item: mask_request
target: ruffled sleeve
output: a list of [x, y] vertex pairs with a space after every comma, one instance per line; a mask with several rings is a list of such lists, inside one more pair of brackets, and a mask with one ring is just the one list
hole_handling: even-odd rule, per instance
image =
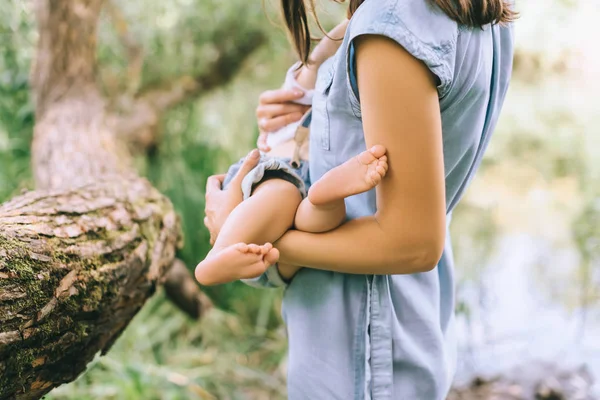
[[387, 37], [395, 41], [413, 56], [422, 61], [438, 79], [438, 92], [440, 97], [444, 96], [450, 88], [453, 80], [456, 51], [456, 42], [459, 29], [458, 25], [428, 0], [366, 0], [357, 10], [351, 19], [348, 29], [347, 51], [348, 57], [347, 63], [350, 89], [353, 95], [354, 107], [360, 107], [359, 102], [360, 97], [356, 83], [354, 51], [354, 39], [363, 35], [379, 35]]

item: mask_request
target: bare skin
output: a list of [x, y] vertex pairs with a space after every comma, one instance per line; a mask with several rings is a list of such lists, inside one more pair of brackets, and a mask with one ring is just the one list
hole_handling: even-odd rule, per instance
[[295, 228], [300, 231], [316, 233], [326, 232], [339, 226], [345, 218], [346, 212], [344, 200], [346, 197], [365, 192], [377, 186], [385, 175], [388, 169], [386, 151], [383, 146], [377, 145], [351, 159], [345, 163], [333, 169], [327, 173], [311, 186], [308, 193], [308, 200], [301, 203], [296, 214]]
[[[324, 270], [357, 274], [404, 274], [428, 271], [435, 267], [442, 253], [445, 240], [446, 210], [440, 110], [435, 78], [425, 65], [391, 40], [383, 37], [366, 35], [356, 39], [357, 75], [361, 101], [364, 133], [367, 145], [377, 143], [386, 146], [390, 169], [385, 179], [377, 188], [377, 211], [375, 215], [354, 219], [329, 232], [318, 234], [290, 230], [274, 245], [280, 250], [280, 274], [289, 280], [299, 268], [290, 265], [301, 265]], [[331, 248], [344, 248], [345, 252], [332, 252]], [[398, 69], [406, 72], [398, 75]]]
[[[377, 211], [375, 215], [358, 218], [347, 222], [336, 229], [321, 234], [290, 230], [274, 244], [280, 252], [279, 270], [284, 279], [290, 279], [301, 266], [330, 271], [355, 274], [407, 274], [428, 271], [436, 266], [444, 247], [446, 226], [445, 215], [446, 210], [440, 110], [436, 79], [424, 64], [394, 42], [384, 37], [366, 35], [356, 39], [357, 77], [361, 100], [364, 133], [367, 146], [378, 144], [385, 145], [390, 168], [385, 178], [377, 188]], [[227, 210], [207, 198], [208, 219], [204, 222], [211, 232], [218, 234], [221, 219], [216, 218]], [[233, 197], [215, 187], [213, 191], [227, 198]], [[275, 90], [273, 98], [283, 94]], [[405, 71], [398, 75], [397, 70]]]
[[332, 55], [335, 53], [340, 46], [349, 22], [350, 21], [346, 19], [330, 31], [326, 36], [321, 39], [319, 43], [314, 49], [310, 55], [308, 65], [303, 66], [296, 78], [297, 82], [302, 86], [306, 88], [314, 88], [316, 83], [317, 71], [320, 65]]
[[221, 284], [231, 281], [231, 271], [243, 271], [240, 275], [238, 279], [243, 279], [246, 274], [251, 275], [258, 275], [265, 271], [265, 269], [277, 262], [279, 255], [278, 251], [269, 243], [261, 246], [254, 244], [237, 243], [223, 249], [215, 256], [215, 260], [219, 261], [223, 266], [229, 269], [225, 274], [219, 274], [219, 269], [215, 268], [211, 273], [211, 280], [212, 284]]
[[[303, 91], [279, 89], [265, 92], [260, 96], [256, 114], [261, 131], [257, 143], [258, 149], [266, 153], [273, 151], [267, 144], [267, 136], [269, 132], [273, 132], [291, 123], [299, 121], [304, 114], [310, 107], [305, 105], [293, 103], [304, 95]], [[305, 88], [310, 89], [315, 87], [317, 76], [317, 72], [321, 64], [336, 52], [340, 46], [349, 22], [346, 18], [328, 33], [313, 50], [310, 56], [308, 65], [304, 65], [297, 73], [296, 80], [299, 85]]]
[[[344, 196], [329, 195], [324, 188], [337, 186], [326, 183], [332, 179], [341, 179], [346, 175], [355, 192], [366, 191], [378, 184], [387, 169], [386, 159], [382, 161], [386, 164], [386, 168], [378, 170], [383, 174], [374, 178], [367, 166], [385, 153], [384, 149], [378, 152], [376, 157], [366, 151], [360, 162], [351, 163], [324, 182], [316, 192], [317, 206], [309, 200], [302, 201], [297, 189], [288, 182], [280, 180], [265, 181], [255, 189], [251, 198], [234, 208], [229, 205], [235, 202], [241, 203], [241, 180], [255, 164], [247, 160], [231, 183], [236, 189], [227, 191], [233, 196], [228, 196], [211, 189], [221, 186], [224, 176], [214, 177], [207, 182], [207, 194], [220, 195], [223, 212], [231, 214], [222, 226], [218, 241], [215, 233], [211, 230], [211, 243], [214, 247], [205, 260], [199, 264], [196, 270], [196, 278], [202, 283], [208, 285], [257, 276], [278, 260], [278, 252], [268, 243], [279, 238], [295, 224], [296, 228], [312, 232], [324, 232], [340, 225], [345, 217]], [[300, 118], [308, 107], [292, 103], [303, 93], [291, 91], [273, 91], [262, 94], [257, 112], [259, 125], [263, 132], [275, 130]], [[301, 68], [296, 77], [301, 87], [311, 88], [315, 86], [318, 68], [327, 59], [335, 53], [339, 47], [349, 21], [346, 19], [326, 35], [311, 53], [309, 63]], [[266, 134], [262, 133], [258, 142], [259, 149], [265, 152], [272, 151], [266, 144]], [[256, 211], [266, 205], [271, 212], [266, 214]], [[248, 245], [244, 243], [266, 243], [262, 246]], [[362, 174], [366, 174], [363, 179], [355, 179]], [[371, 170], [377, 171], [376, 161]], [[360, 185], [367, 180], [370, 184]], [[258, 155], [250, 153], [254, 158]]]
[[[226, 220], [211, 251], [203, 261], [198, 264], [195, 271], [196, 279], [204, 285], [211, 285], [258, 276], [279, 259], [279, 252], [269, 243], [279, 239], [287, 231], [295, 225], [296, 229], [305, 229], [309, 232], [324, 232], [336, 228], [343, 222], [346, 212], [344, 202], [345, 197], [365, 192], [373, 188], [381, 182], [387, 171], [387, 159], [384, 146], [375, 146], [333, 169], [314, 185], [309, 192], [309, 196], [302, 201], [298, 189], [289, 182], [279, 179], [268, 180], [257, 186], [251, 197], [241, 203], [234, 209]], [[251, 243], [266, 243], [261, 246]], [[312, 196], [318, 204], [310, 200]]]
[[[387, 160], [385, 147], [377, 145], [362, 153], [336, 168], [329, 171], [311, 187], [308, 196], [311, 202], [316, 205], [324, 205], [330, 203], [335, 202], [355, 194], [364, 192], [378, 185], [385, 174], [387, 170]], [[360, 176], [363, 179], [355, 179]]]

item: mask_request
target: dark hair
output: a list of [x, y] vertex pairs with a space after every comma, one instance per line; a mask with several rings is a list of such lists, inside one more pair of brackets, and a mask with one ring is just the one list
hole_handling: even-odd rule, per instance
[[[517, 15], [508, 0], [422, 0], [430, 2], [438, 7], [453, 20], [462, 25], [473, 27], [482, 27], [488, 24], [501, 24], [510, 22], [516, 19]], [[311, 38], [308, 23], [306, 1], [308, 1], [313, 14], [318, 23], [315, 13], [315, 7], [314, 0], [281, 0], [283, 16], [295, 48], [301, 61], [306, 64], [310, 52]], [[347, 17], [351, 17], [364, 0], [350, 0]], [[333, 0], [338, 2], [341, 0]]]

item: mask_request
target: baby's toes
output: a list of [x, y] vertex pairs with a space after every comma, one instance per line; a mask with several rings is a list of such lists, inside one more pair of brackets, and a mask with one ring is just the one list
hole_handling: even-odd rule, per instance
[[384, 156], [386, 152], [386, 148], [382, 145], [376, 145], [367, 150], [376, 158], [380, 158]]
[[379, 164], [376, 168], [376, 172], [382, 177], [386, 175], [387, 170], [384, 166], [380, 165]]
[[238, 243], [234, 245], [234, 248], [241, 253], [248, 253], [249, 251], [249, 247], [247, 244], [243, 243]]
[[264, 256], [265, 255], [273, 248], [273, 245], [271, 243], [267, 243], [259, 247], [262, 249], [260, 254]]
[[377, 167], [383, 167], [386, 172], [388, 168], [388, 165], [387, 160], [381, 160], [381, 159], [376, 163]]
[[262, 253], [262, 249], [261, 246], [254, 244], [248, 244], [249, 252], [259, 255]]
[[276, 248], [271, 248], [271, 250], [265, 255], [264, 260], [265, 265], [267, 266], [275, 264], [278, 261], [279, 257], [279, 252]]
[[367, 151], [362, 152], [357, 156], [356, 156], [360, 164], [365, 165], [369, 165], [376, 162], [378, 158], [374, 156], [371, 151], [367, 150]]
[[376, 171], [370, 171], [369, 174], [369, 178], [372, 185], [373, 186], [377, 186], [381, 181], [382, 180], [382, 176]]

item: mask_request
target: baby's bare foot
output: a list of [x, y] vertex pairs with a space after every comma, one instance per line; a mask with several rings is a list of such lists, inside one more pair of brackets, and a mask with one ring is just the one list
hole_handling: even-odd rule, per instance
[[203, 285], [213, 285], [230, 282], [236, 280], [250, 278], [258, 276], [264, 272], [268, 267], [276, 263], [279, 257], [279, 252], [269, 243], [262, 245], [239, 243], [220, 249], [213, 249], [202, 262], [197, 265], [195, 272], [196, 279]]
[[343, 199], [350, 196], [365, 192], [377, 186], [385, 175], [388, 169], [386, 150], [384, 146], [380, 145], [376, 145], [328, 172], [310, 187], [308, 197], [311, 203], [315, 205], [322, 205]]

